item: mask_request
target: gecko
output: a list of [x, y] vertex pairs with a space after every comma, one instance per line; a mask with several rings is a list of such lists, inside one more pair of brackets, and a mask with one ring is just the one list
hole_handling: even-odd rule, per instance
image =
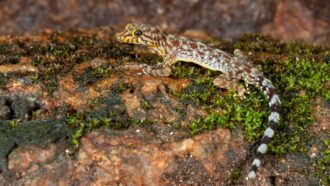
[[237, 82], [244, 81], [246, 86], [249, 85], [253, 85], [262, 91], [268, 101], [269, 109], [270, 114], [268, 118], [268, 126], [264, 132], [260, 144], [257, 149], [250, 169], [247, 175], [246, 179], [255, 179], [257, 171], [261, 164], [262, 159], [267, 150], [269, 142], [274, 136], [275, 131], [280, 119], [280, 100], [279, 95], [275, 92], [275, 88], [270, 80], [266, 78], [260, 68], [252, 64], [240, 50], [236, 49], [233, 54], [228, 53], [219, 49], [213, 48], [203, 43], [179, 36], [163, 32], [157, 27], [145, 24], [135, 23], [131, 23], [126, 25], [125, 29], [123, 31], [116, 33], [116, 37], [119, 42], [147, 46], [150, 50], [163, 58], [163, 62], [161, 67], [155, 68], [150, 67], [144, 68], [144, 74], [155, 76], [171, 76], [171, 65], [172, 65], [179, 61], [194, 63], [210, 70], [216, 71], [220, 71], [222, 74], [213, 80], [213, 84], [221, 88], [232, 89], [236, 91], [238, 95], [243, 95], [246, 93], [246, 89]]

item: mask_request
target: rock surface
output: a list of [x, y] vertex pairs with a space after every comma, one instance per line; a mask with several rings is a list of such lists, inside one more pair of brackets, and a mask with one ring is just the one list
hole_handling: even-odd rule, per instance
[[[205, 116], [208, 112], [207, 108], [193, 102], [184, 102], [175, 93], [188, 87], [191, 83], [191, 79], [166, 77], [154, 77], [138, 75], [142, 68], [137, 64], [143, 62], [158, 61], [159, 58], [145, 53], [144, 49], [135, 51], [131, 46], [120, 45], [111, 38], [115, 30], [111, 28], [98, 28], [87, 30], [73, 31], [60, 33], [49, 30], [43, 33], [16, 37], [8, 36], [0, 37], [1, 44], [0, 71], [0, 135], [0, 170], [0, 185], [169, 185], [223, 185], [234, 184], [238, 185], [255, 184], [263, 185], [282, 184], [293, 185], [297, 183], [316, 184], [319, 180], [312, 175], [313, 166], [308, 163], [306, 154], [289, 155], [278, 157], [268, 153], [258, 175], [258, 182], [249, 183], [243, 178], [250, 165], [251, 154], [255, 151], [244, 137], [241, 129], [212, 128], [192, 136], [189, 130], [190, 123], [198, 118]], [[319, 102], [315, 107], [318, 125], [311, 129], [317, 135], [329, 129], [329, 108]], [[319, 157], [320, 140], [309, 153]], [[304, 173], [307, 165], [308, 174]]]
[[[215, 184], [217, 180], [226, 180], [230, 176], [229, 170], [245, 157], [246, 151], [243, 147], [242, 135], [236, 134], [238, 136], [233, 135], [226, 129], [220, 129], [191, 138], [179, 140], [174, 139], [174, 134], [169, 133], [164, 135], [158, 135], [141, 128], [123, 131], [103, 130], [99, 130], [89, 133], [81, 139], [81, 146], [77, 153], [75, 158], [65, 157], [65, 153], [57, 151], [54, 144], [44, 149], [36, 147], [33, 145], [16, 148], [8, 157], [9, 171], [15, 173], [16, 179], [13, 183], [17, 184], [38, 185], [60, 184], [70, 185], [74, 184], [85, 185], [113, 185], [117, 184], [132, 185], [162, 185], [185, 184], [200, 184], [205, 185]], [[216, 174], [216, 172], [223, 172], [223, 174]]]

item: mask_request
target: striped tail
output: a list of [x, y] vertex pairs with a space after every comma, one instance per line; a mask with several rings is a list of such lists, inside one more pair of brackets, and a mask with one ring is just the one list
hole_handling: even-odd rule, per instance
[[270, 112], [269, 119], [269, 125], [267, 129], [265, 130], [260, 144], [258, 148], [252, 164], [252, 166], [248, 174], [247, 179], [253, 179], [256, 177], [256, 173], [258, 169], [259, 168], [264, 154], [266, 153], [268, 144], [273, 136], [274, 136], [274, 131], [279, 121], [280, 117], [279, 113], [280, 109], [280, 105], [281, 103], [279, 97], [275, 92], [275, 89], [270, 80], [267, 79], [263, 77], [259, 78], [258, 79], [257, 86], [261, 89], [269, 101], [269, 108]]

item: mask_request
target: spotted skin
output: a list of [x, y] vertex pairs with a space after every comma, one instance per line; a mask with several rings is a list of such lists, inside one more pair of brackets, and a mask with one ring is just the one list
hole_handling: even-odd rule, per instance
[[195, 41], [182, 37], [164, 33], [157, 28], [153, 26], [142, 24], [128, 24], [124, 30], [116, 34], [117, 39], [121, 42], [126, 43], [145, 45], [149, 47], [154, 52], [163, 57], [164, 61], [161, 68], [154, 69], [148, 66], [144, 69], [144, 73], [155, 76], [170, 76], [171, 72], [171, 65], [179, 61], [189, 62], [194, 63], [211, 70], [223, 72], [221, 73], [223, 74], [213, 80], [214, 85], [224, 88], [231, 88], [238, 92], [238, 95], [242, 96], [247, 91], [237, 83], [239, 80], [243, 80], [247, 86], [251, 84], [256, 86], [262, 91], [269, 102], [269, 106], [270, 114], [268, 120], [269, 125], [265, 131], [256, 153], [250, 170], [247, 176], [247, 179], [255, 179], [257, 170], [261, 166], [261, 161], [268, 148], [268, 144], [273, 137], [280, 118], [279, 112], [281, 103], [279, 97], [275, 92], [275, 89], [270, 80], [265, 77], [260, 69], [252, 64], [239, 50], [235, 50], [233, 55], [225, 52], [221, 50], [212, 48], [200, 42]]

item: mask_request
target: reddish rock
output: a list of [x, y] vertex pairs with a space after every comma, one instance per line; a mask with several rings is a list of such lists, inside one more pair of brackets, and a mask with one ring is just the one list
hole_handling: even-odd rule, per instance
[[[286, 41], [295, 40], [301, 40], [306, 42], [319, 44], [324, 45], [328, 45], [329, 38], [329, 34], [330, 23], [328, 18], [327, 18], [330, 14], [329, 8], [329, 4], [318, 0], [314, 1], [306, 0], [308, 1], [295, 1], [286, 0], [280, 1], [277, 5], [277, 9], [274, 17], [274, 21], [268, 25], [263, 27], [263, 33], [269, 34], [275, 37], [282, 39]], [[325, 14], [319, 14], [320, 11]], [[326, 6], [328, 10], [326, 12]], [[324, 9], [324, 11], [321, 10]]]
[[81, 140], [81, 146], [77, 153], [77, 159], [66, 158], [59, 154], [54, 159], [55, 151], [55, 144], [46, 149], [39, 148], [32, 145], [20, 148], [14, 151], [9, 157], [9, 164], [10, 171], [21, 175], [16, 183], [20, 184], [24, 183], [30, 185], [65, 184], [94, 185], [111, 185], [115, 184], [132, 185], [170, 185], [183, 183], [204, 184], [209, 184], [222, 183], [229, 178], [231, 169], [244, 159], [246, 152], [242, 135], [238, 134], [233, 134], [226, 129], [219, 129], [199, 135], [194, 138], [189, 138], [181, 140], [175, 140], [167, 134], [162, 135], [157, 137], [143, 128], [138, 128], [125, 131], [103, 130], [95, 131], [84, 136]]
[[316, 135], [320, 134], [321, 133], [325, 133], [330, 130], [330, 110], [329, 106], [327, 107], [323, 100], [319, 98], [320, 99], [316, 99], [313, 105], [313, 109], [315, 112], [316, 121], [314, 125], [311, 127], [311, 131]]
[[45, 148], [41, 148], [34, 145], [31, 145], [27, 146], [22, 146], [16, 149], [9, 155], [8, 160], [8, 168], [10, 171], [18, 173], [26, 170], [31, 167], [31, 170], [36, 171], [39, 163], [45, 163], [54, 159], [56, 154], [56, 150], [57, 150], [55, 145], [50, 145], [49, 147]]
[[[29, 141], [17, 143], [17, 149], [13, 144], [13, 150], [8, 157], [8, 171], [13, 176], [4, 178], [7, 174], [0, 174], [0, 185], [12, 184], [39, 185], [111, 185], [115, 184], [132, 185], [156, 185], [183, 184], [188, 183], [206, 185], [204, 184], [224, 183], [229, 178], [231, 170], [239, 165], [245, 159], [247, 151], [243, 136], [239, 133], [232, 133], [227, 129], [219, 129], [203, 133], [192, 138], [186, 128], [190, 121], [206, 114], [205, 110], [196, 105], [190, 104], [186, 105], [177, 97], [170, 93], [182, 90], [190, 84], [189, 80], [185, 79], [166, 77], [154, 77], [138, 75], [142, 68], [131, 63], [122, 65], [120, 60], [108, 59], [99, 57], [74, 64], [68, 62], [60, 63], [60, 58], [47, 58], [47, 62], [33, 66], [42, 77], [49, 75], [46, 70], [52, 71], [54, 75], [52, 79], [40, 79], [33, 84], [31, 72], [21, 73], [12, 68], [8, 71], [13, 74], [19, 74], [24, 81], [12, 75], [5, 85], [5, 90], [0, 93], [3, 98], [1, 104], [9, 108], [9, 112], [17, 113], [17, 119], [26, 120], [30, 122], [51, 118], [62, 119], [72, 112], [78, 112], [104, 113], [113, 111], [116, 107], [124, 107], [123, 116], [119, 116], [124, 122], [130, 118], [140, 121], [147, 120], [154, 124], [142, 127], [132, 126], [126, 130], [103, 129], [87, 133], [81, 138], [79, 147], [75, 153], [69, 149], [63, 150], [63, 144], [55, 143], [43, 148], [33, 145]], [[26, 35], [15, 39], [26, 41], [27, 45], [35, 40], [46, 42], [50, 42], [47, 33], [44, 37], [36, 36], [30, 38]], [[24, 57], [16, 65], [31, 65], [34, 61]], [[49, 81], [53, 81], [57, 84], [53, 88], [53, 92], [49, 92]], [[104, 31], [89, 33], [106, 37]], [[102, 66], [100, 74], [89, 75]], [[110, 101], [93, 104], [92, 100], [103, 100]], [[176, 128], [172, 127], [173, 122], [184, 128]], [[102, 75], [103, 69], [112, 71]], [[3, 111], [4, 117], [13, 117], [7, 114]], [[23, 123], [20, 125], [33, 125], [30, 123]], [[111, 52], [119, 50], [114, 47]], [[58, 38], [66, 37], [59, 34]], [[58, 42], [65, 42], [60, 38]], [[5, 42], [14, 42], [10, 40]]]
[[[247, 143], [238, 127], [232, 131], [220, 128], [204, 132], [192, 137], [189, 133], [188, 124], [193, 120], [207, 114], [206, 108], [196, 104], [182, 101], [179, 96], [170, 93], [182, 90], [190, 84], [190, 80], [170, 77], [152, 77], [137, 74], [141, 71], [141, 66], [132, 62], [137, 57], [131, 57], [130, 49], [112, 42], [102, 43], [109, 40], [109, 30], [94, 30], [75, 32], [75, 39], [87, 37], [88, 47], [98, 51], [97, 57], [81, 61], [77, 59], [74, 63], [70, 62], [71, 57], [87, 51], [86, 47], [75, 51], [62, 61], [63, 56], [50, 55], [49, 48], [32, 56], [36, 59], [44, 59], [40, 62], [23, 57], [16, 61], [14, 65], [32, 65], [40, 74], [41, 78], [35, 78], [34, 73], [28, 70], [18, 71], [14, 68], [8, 68], [8, 53], [0, 66], [10, 74], [3, 75], [0, 94], [1, 117], [11, 124], [1, 122], [0, 151], [0, 167], [2, 171], [8, 159], [8, 172], [13, 174], [11, 178], [4, 170], [0, 175], [0, 185], [112, 185], [116, 184], [129, 185], [196, 185], [249, 184], [244, 179], [244, 175], [250, 167], [252, 156], [246, 152], [255, 152], [252, 146], [249, 150]], [[289, 185], [306, 183], [313, 184], [314, 180], [312, 173], [315, 167], [308, 167], [306, 157], [319, 157], [321, 138], [329, 128], [329, 109], [317, 100], [315, 104], [316, 125], [311, 128], [311, 133], [316, 136], [317, 143], [314, 143], [308, 154], [290, 154], [281, 158], [267, 154], [258, 174], [259, 180], [250, 184], [269, 185], [276, 183]], [[67, 33], [49, 35], [45, 33], [40, 35], [16, 37], [0, 37], [3, 47], [1, 52], [6, 52], [8, 46], [23, 50], [25, 45], [38, 48], [49, 42], [51, 47], [62, 47]], [[118, 121], [128, 125], [130, 119], [138, 121], [127, 128], [116, 129], [101, 129], [88, 132], [90, 122], [89, 118], [97, 119], [105, 117], [115, 125]], [[73, 135], [64, 132], [52, 133], [62, 126], [65, 131], [73, 127], [79, 128], [82, 122], [87, 128], [75, 152], [60, 142], [68, 143]], [[43, 127], [50, 127], [43, 136], [38, 136]], [[18, 56], [25, 55], [32, 50], [22, 51]], [[45, 143], [49, 145], [43, 148], [36, 145]], [[232, 172], [242, 174], [235, 176], [231, 177]], [[109, 115], [114, 111], [119, 116]], [[137, 123], [147, 120], [151, 123]], [[54, 138], [48, 141], [47, 135]], [[77, 116], [85, 112], [82, 118]], [[125, 56], [116, 57], [117, 53]], [[70, 118], [76, 122], [69, 123]], [[56, 85], [50, 87], [52, 81]], [[95, 53], [88, 53], [88, 57]], [[112, 53], [107, 57], [107, 52]], [[310, 173], [305, 173], [306, 168]], [[216, 110], [222, 112], [220, 108]]]

